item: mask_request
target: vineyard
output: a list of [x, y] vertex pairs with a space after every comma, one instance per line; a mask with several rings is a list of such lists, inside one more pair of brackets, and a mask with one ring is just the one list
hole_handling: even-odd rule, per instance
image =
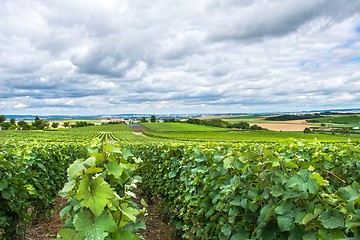
[[133, 134], [132, 130], [124, 124], [108, 125], [50, 131], [0, 131], [0, 235], [2, 239], [23, 239], [26, 235], [26, 225], [34, 219], [48, 214], [58, 194], [68, 199], [68, 205], [60, 213], [64, 220], [64, 226], [58, 233], [58, 239], [142, 239], [139, 229], [146, 228], [141, 218], [147, 211], [134, 202], [134, 188], [139, 187], [147, 199], [161, 198], [163, 209], [170, 218], [171, 225], [176, 227], [183, 238], [194, 239], [358, 239], [360, 235], [360, 161], [359, 138], [346, 136], [262, 131], [254, 132], [230, 131], [217, 131], [218, 128], [179, 123], [149, 123], [143, 125], [152, 131], [143, 136]]

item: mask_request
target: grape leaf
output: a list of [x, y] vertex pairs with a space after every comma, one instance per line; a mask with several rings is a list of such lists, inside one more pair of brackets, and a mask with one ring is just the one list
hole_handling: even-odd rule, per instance
[[339, 227], [343, 227], [344, 223], [344, 219], [341, 214], [338, 210], [331, 209], [327, 209], [324, 213], [323, 211], [319, 216], [319, 219], [322, 223], [325, 228], [332, 229]]
[[58, 231], [57, 235], [59, 238], [60, 236], [62, 240], [74, 240], [76, 236], [76, 231], [74, 229], [70, 229], [69, 228], [65, 229], [62, 229]]
[[113, 191], [107, 182], [105, 182], [103, 178], [98, 177], [92, 180], [89, 187], [89, 179], [87, 175], [85, 175], [80, 182], [79, 187], [76, 198], [81, 201], [81, 205], [90, 208], [97, 218], [101, 214], [104, 209], [106, 205], [111, 205], [111, 201], [115, 196]]
[[105, 165], [105, 166], [108, 170], [108, 173], [114, 175], [115, 178], [119, 178], [123, 172], [124, 168], [115, 162], [110, 162]]
[[139, 211], [134, 208], [128, 206], [128, 203], [125, 203], [121, 204], [121, 210], [123, 213], [124, 220], [129, 221], [129, 220], [135, 222], [136, 218], [137, 217], [135, 216], [139, 214]]
[[74, 163], [69, 166], [68, 171], [70, 177], [73, 178], [74, 178], [85, 169], [84, 163], [79, 159], [74, 162]]
[[288, 212], [282, 215], [279, 215], [277, 218], [278, 224], [281, 231], [289, 231], [293, 229], [294, 229], [295, 226], [294, 221], [295, 220], [292, 212]]
[[74, 218], [74, 223], [75, 229], [79, 232], [80, 236], [86, 237], [86, 239], [106, 239], [104, 238], [108, 236], [108, 234], [114, 232], [118, 229], [117, 225], [111, 216], [105, 211], [97, 218], [93, 221], [92, 222], [91, 213], [88, 211], [84, 211], [77, 214]]

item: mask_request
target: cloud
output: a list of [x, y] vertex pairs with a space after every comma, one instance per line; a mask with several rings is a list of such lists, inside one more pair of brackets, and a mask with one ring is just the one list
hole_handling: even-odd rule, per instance
[[15, 105], [14, 108], [24, 108], [28, 106], [22, 103], [19, 103]]
[[280, 0], [271, 1], [267, 0], [244, 1], [228, 0], [195, 1], [186, 0], [176, 3], [163, 0], [157, 0], [150, 3], [138, 0], [117, 1], [113, 0], [103, 1], [97, 0], [59, 1], [4, 0], [0, 13], [0, 108], [7, 114], [19, 113], [50, 114], [111, 114], [133, 112], [165, 113], [170, 112], [247, 112], [302, 110], [325, 108], [358, 107], [360, 85], [359, 81], [360, 23], [360, 1], [306, 0], [302, 1]]

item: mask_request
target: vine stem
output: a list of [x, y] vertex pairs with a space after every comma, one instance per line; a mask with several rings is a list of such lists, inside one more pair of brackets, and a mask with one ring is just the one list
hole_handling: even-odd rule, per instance
[[336, 178], [343, 182], [344, 183], [345, 183], [347, 182], [336, 175], [336, 174], [332, 172], [327, 170], [322, 170], [324, 171], [331, 174], [332, 175]]
[[272, 202], [275, 202], [274, 198], [270, 192], [270, 191], [267, 187], [265, 183], [265, 175], [263, 180], [263, 178], [261, 178], [261, 176], [257, 173], [256, 175], [261, 181], [266, 190], [269, 195]]

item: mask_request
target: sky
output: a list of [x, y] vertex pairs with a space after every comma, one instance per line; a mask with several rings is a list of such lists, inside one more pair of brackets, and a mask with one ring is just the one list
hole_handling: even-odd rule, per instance
[[0, 11], [0, 114], [83, 115], [137, 113], [159, 114], [164, 113], [252, 113], [328, 109], [359, 108], [360, 96], [360, 0], [183, 0], [179, 1], [157, 0], [149, 1], [135, 0], [1, 0]]

